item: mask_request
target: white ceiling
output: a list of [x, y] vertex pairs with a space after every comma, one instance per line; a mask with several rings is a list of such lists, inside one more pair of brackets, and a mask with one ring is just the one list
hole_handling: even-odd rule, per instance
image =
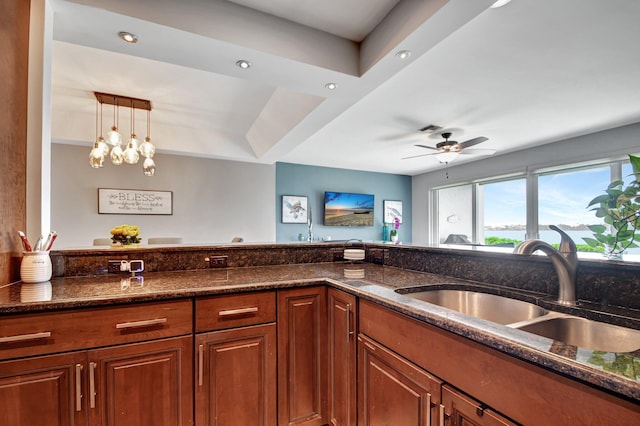
[[[413, 144], [435, 145], [442, 138], [417, 131], [431, 123], [452, 131], [457, 141], [485, 135], [490, 140], [473, 148], [495, 149], [497, 155], [600, 130], [640, 121], [640, 3], [636, 0], [554, 0], [514, 0], [502, 8], [488, 9], [494, 0], [269, 0], [51, 0], [54, 12], [54, 38], [52, 58], [52, 133], [54, 142], [87, 145], [95, 139], [95, 91], [152, 100], [151, 137], [159, 152], [263, 163], [285, 162], [413, 175], [441, 167], [433, 156], [402, 160], [428, 151]], [[116, 34], [127, 30], [139, 36], [138, 44], [124, 44]], [[135, 126], [139, 137], [146, 135], [145, 115], [138, 113]], [[120, 130], [129, 132], [129, 112], [120, 110]], [[399, 61], [394, 53], [405, 48], [413, 52], [409, 60]], [[105, 130], [112, 124], [113, 112], [109, 107], [103, 113]], [[253, 63], [246, 71], [234, 65], [241, 58]], [[467, 155], [454, 160], [460, 163], [484, 158]], [[339, 84], [333, 92], [325, 88], [327, 82]]]

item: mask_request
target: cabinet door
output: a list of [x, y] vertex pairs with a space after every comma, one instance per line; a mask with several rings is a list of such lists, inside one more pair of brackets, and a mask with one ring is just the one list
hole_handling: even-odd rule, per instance
[[358, 338], [359, 369], [358, 376], [358, 424], [362, 426], [394, 425], [413, 426], [434, 426], [438, 424], [437, 420], [440, 397], [441, 381], [432, 376], [420, 368], [361, 334]]
[[253, 326], [196, 335], [196, 425], [201, 426], [207, 425], [228, 426], [242, 425], [271, 426], [276, 425], [276, 324]]
[[326, 366], [327, 351], [326, 342], [326, 288], [322, 286], [279, 291], [277, 323], [278, 335], [278, 416], [280, 425], [302, 425], [309, 426], [326, 424], [326, 385], [327, 381]]
[[0, 423], [4, 426], [87, 426], [86, 397], [86, 382], [84, 378], [84, 369], [86, 361], [86, 352], [75, 352], [63, 354], [39, 357], [20, 360], [0, 362]]
[[445, 415], [449, 420], [448, 426], [512, 426], [516, 424], [502, 416], [475, 400], [449, 386], [445, 385], [442, 390], [442, 394], [443, 404], [445, 408]]
[[354, 426], [356, 422], [356, 333], [356, 297], [330, 287], [327, 294], [328, 304], [328, 348], [329, 352], [328, 359], [329, 371], [328, 408], [329, 424], [337, 426]]
[[193, 414], [193, 338], [189, 336], [117, 346], [89, 351], [88, 361], [90, 421], [92, 425], [111, 426], [135, 425], [140, 426], [186, 426], [192, 424]]

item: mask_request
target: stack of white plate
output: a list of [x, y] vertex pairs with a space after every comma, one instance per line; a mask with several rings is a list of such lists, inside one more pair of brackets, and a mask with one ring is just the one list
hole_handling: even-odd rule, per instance
[[365, 256], [365, 250], [363, 249], [345, 249], [344, 251], [344, 255], [343, 255], [345, 260], [364, 260]]

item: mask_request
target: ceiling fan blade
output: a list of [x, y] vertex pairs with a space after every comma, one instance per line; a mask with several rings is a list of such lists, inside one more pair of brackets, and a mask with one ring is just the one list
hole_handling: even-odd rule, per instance
[[472, 155], [485, 156], [492, 155], [496, 153], [496, 150], [490, 149], [466, 149], [464, 150], [459, 152], [460, 154], [465, 155]]
[[438, 154], [438, 152], [434, 152], [436, 153], [430, 153], [418, 155], [406, 157], [403, 157], [402, 160], [410, 159], [415, 158], [416, 158]]
[[413, 145], [419, 147], [433, 150], [437, 150], [437, 148], [431, 147], [426, 145], [418, 144]]
[[459, 143], [460, 149], [464, 149], [478, 144], [484, 142], [488, 140], [488, 138], [484, 137], [477, 137], [461, 143]]

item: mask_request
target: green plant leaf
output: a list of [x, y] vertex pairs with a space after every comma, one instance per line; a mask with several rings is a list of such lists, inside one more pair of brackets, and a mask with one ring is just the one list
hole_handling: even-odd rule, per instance
[[595, 239], [586, 237], [583, 238], [583, 239], [587, 245], [588, 245], [591, 247], [600, 247], [601, 245], [601, 243]]
[[606, 204], [608, 203], [610, 199], [609, 195], [604, 194], [596, 197], [592, 200], [591, 200], [587, 206], [587, 208], [597, 204]]
[[629, 158], [633, 171], [636, 176], [636, 180], [640, 180], [637, 175], [640, 175], [640, 157], [632, 155], [629, 155]]
[[592, 232], [601, 234], [605, 232], [606, 230], [606, 225], [596, 224], [594, 225], [588, 225], [588, 227]]

